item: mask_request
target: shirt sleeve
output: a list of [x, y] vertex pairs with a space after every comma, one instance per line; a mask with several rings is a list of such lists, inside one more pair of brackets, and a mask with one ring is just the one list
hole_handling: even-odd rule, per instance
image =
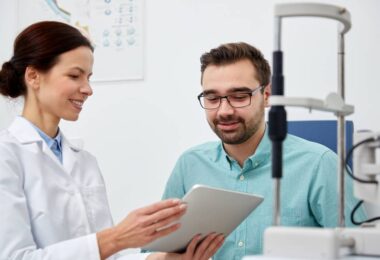
[[[336, 154], [331, 151], [327, 151], [322, 155], [313, 175], [313, 179], [310, 190], [309, 199], [310, 207], [318, 223], [323, 227], [334, 227], [338, 226], [338, 194], [337, 171], [338, 158]], [[345, 222], [346, 226], [354, 226], [350, 219], [350, 215], [352, 210], [359, 201], [353, 196], [353, 181], [346, 172], [345, 177]], [[355, 213], [355, 218], [362, 220], [366, 218], [366, 214], [363, 208], [361, 208]]]
[[[182, 169], [183, 165], [182, 156], [177, 162], [168, 180], [163, 194], [162, 197], [163, 200], [171, 198], [179, 198], [181, 199], [185, 194], [184, 188], [183, 177], [180, 175], [183, 173]], [[141, 252], [145, 253], [149, 251], [142, 248]]]
[[185, 191], [184, 177], [183, 175], [185, 172], [185, 159], [183, 155], [178, 159], [178, 160], [166, 184], [166, 186], [163, 194], [162, 199], [177, 198], [182, 199], [186, 192]]

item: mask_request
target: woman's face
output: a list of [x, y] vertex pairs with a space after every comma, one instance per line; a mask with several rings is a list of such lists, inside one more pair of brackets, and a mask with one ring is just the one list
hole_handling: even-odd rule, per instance
[[35, 91], [36, 95], [38, 108], [42, 114], [58, 120], [63, 119], [73, 121], [77, 120], [86, 99], [92, 94], [92, 90], [89, 84], [89, 79], [92, 73], [93, 61], [93, 54], [90, 48], [82, 46], [62, 54], [58, 57], [58, 61], [47, 73], [39, 73], [39, 88]]

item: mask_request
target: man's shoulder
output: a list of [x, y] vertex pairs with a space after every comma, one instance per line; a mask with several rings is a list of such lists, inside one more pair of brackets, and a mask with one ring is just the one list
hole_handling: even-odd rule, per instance
[[285, 149], [288, 149], [298, 153], [311, 153], [317, 155], [322, 155], [329, 152], [334, 153], [331, 149], [319, 143], [318, 143], [311, 141], [305, 139], [294, 135], [288, 134], [285, 143]]
[[185, 151], [182, 155], [184, 156], [194, 154], [210, 154], [214, 153], [219, 152], [222, 146], [220, 141], [209, 141], [211, 142], [206, 142], [192, 147], [186, 150]]
[[324, 171], [324, 174], [328, 174], [334, 171], [336, 171], [337, 161], [338, 158], [336, 153], [329, 148], [321, 144], [314, 142], [292, 135], [288, 135], [284, 149], [284, 159], [287, 163], [288, 170], [293, 170], [295, 173], [301, 169], [306, 175], [306, 172], [312, 173], [316, 171]]

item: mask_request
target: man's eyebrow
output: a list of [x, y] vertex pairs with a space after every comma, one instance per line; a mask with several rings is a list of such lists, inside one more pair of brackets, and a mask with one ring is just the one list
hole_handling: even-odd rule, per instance
[[213, 90], [204, 90], [203, 93], [205, 95], [213, 94], [217, 94], [217, 91]]
[[[240, 87], [234, 87], [227, 90], [227, 93], [246, 92], [252, 92], [252, 89], [248, 87], [242, 86]], [[211, 89], [209, 90], [207, 90], [203, 91], [203, 94], [206, 95], [214, 94], [218, 94], [218, 91]]]
[[241, 87], [237, 87], [231, 88], [232, 89], [228, 90], [228, 93], [241, 92], [252, 92], [252, 89], [248, 87], [242, 86]]

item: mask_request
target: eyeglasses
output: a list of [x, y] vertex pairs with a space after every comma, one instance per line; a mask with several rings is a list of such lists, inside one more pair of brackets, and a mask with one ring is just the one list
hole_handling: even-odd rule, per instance
[[204, 109], [208, 110], [212, 110], [217, 109], [221, 106], [221, 101], [224, 97], [228, 102], [231, 107], [235, 108], [240, 108], [248, 106], [251, 104], [251, 97], [256, 94], [259, 90], [263, 89], [263, 86], [258, 86], [252, 90], [234, 93], [229, 95], [224, 96], [220, 96], [213, 94], [206, 94], [202, 93], [198, 95], [198, 99], [200, 104]]

